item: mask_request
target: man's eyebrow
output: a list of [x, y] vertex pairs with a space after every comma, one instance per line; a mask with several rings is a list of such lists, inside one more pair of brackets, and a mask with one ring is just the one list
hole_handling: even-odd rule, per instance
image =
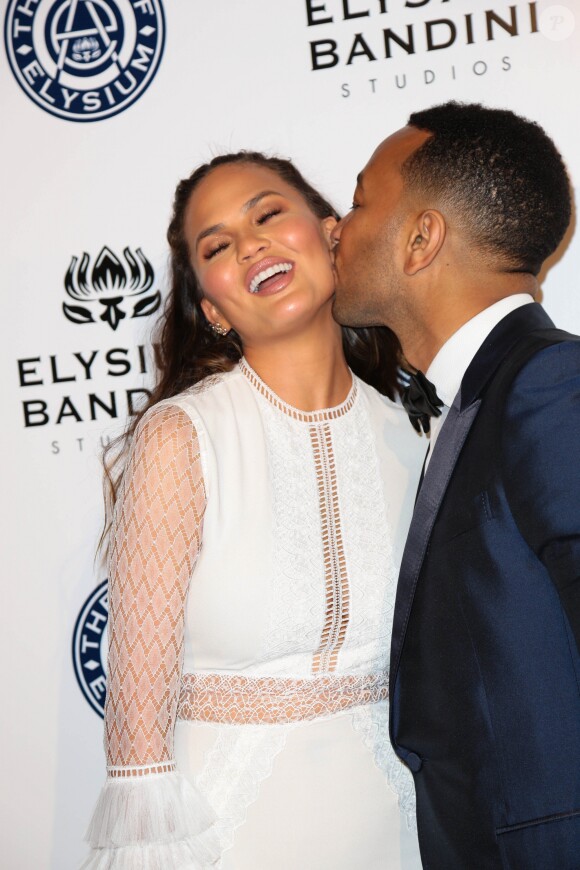
[[[282, 195], [278, 191], [272, 190], [265, 190], [258, 193], [244, 204], [241, 209], [243, 213], [246, 213], [256, 206], [263, 198], [272, 195]], [[224, 228], [224, 223], [218, 223], [205, 229], [199, 233], [196, 239], [195, 248], [197, 248], [203, 239], [218, 232]]]
[[357, 185], [362, 188], [364, 186], [363, 184], [363, 180], [364, 172], [362, 171], [358, 173], [356, 181], [357, 181]]

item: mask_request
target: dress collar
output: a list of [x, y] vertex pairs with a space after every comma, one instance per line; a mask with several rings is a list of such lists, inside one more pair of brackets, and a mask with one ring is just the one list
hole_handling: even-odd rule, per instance
[[348, 394], [344, 401], [336, 406], [308, 412], [299, 409], [287, 403], [276, 394], [257, 374], [243, 356], [238, 363], [241, 372], [257, 391], [271, 404], [288, 416], [298, 421], [312, 424], [330, 421], [343, 416], [351, 410], [356, 400], [358, 392], [357, 379], [352, 373], [352, 383]]

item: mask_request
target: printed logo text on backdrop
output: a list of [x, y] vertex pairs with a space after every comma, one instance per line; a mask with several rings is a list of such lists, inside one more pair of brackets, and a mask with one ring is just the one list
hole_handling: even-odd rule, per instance
[[5, 19], [5, 44], [11, 68], [23, 91], [39, 106], [55, 116], [73, 121], [93, 121], [105, 119], [126, 109], [139, 98], [150, 84], [159, 66], [164, 46], [164, 16], [160, 0], [10, 0]]
[[[310, 56], [310, 68], [320, 84], [332, 82], [341, 98], [397, 92], [408, 88], [426, 87], [444, 81], [448, 89], [467, 76], [479, 79], [512, 71], [512, 58], [505, 53], [509, 40], [536, 36], [552, 23], [539, 14], [538, 2], [517, 2], [492, 8], [491, 2], [485, 9], [480, 0], [388, 0], [377, 0], [373, 3], [362, 0], [305, 0]], [[453, 61], [447, 61], [451, 50]]]
[[[137, 412], [141, 403], [150, 393], [143, 378], [151, 374], [151, 347], [134, 343], [132, 335], [125, 340], [125, 346], [103, 347], [103, 327], [119, 333], [136, 318], [149, 317], [158, 311], [161, 303], [160, 290], [152, 290], [155, 280], [153, 266], [140, 247], [123, 249], [122, 258], [105, 244], [91, 263], [91, 256], [86, 251], [80, 256], [73, 255], [64, 276], [64, 290], [72, 302], [61, 302], [61, 311], [76, 331], [80, 324], [85, 341], [81, 349], [72, 353], [35, 354], [28, 353], [17, 359], [19, 386], [23, 393], [22, 416], [25, 429], [41, 428], [46, 432], [56, 433], [55, 427], [123, 420]], [[57, 456], [60, 451], [59, 439], [51, 441], [52, 452]], [[119, 389], [120, 380], [128, 377], [131, 383]], [[76, 438], [82, 451], [82, 432], [77, 431]]]
[[73, 664], [77, 680], [84, 697], [99, 716], [104, 717], [104, 708], [106, 693], [106, 674], [108, 602], [107, 579], [94, 589], [82, 606], [74, 627], [72, 649]]

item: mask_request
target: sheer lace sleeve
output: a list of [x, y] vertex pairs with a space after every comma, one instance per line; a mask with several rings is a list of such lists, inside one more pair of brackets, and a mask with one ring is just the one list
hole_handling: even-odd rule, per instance
[[109, 571], [109, 644], [108, 685], [105, 718], [105, 742], [107, 758], [107, 782], [101, 794], [87, 835], [93, 849], [83, 868], [90, 870], [167, 870], [171, 868], [199, 868], [211, 866], [210, 839], [211, 813], [190, 784], [176, 771], [173, 756], [173, 737], [183, 657], [184, 610], [189, 581], [200, 547], [205, 493], [197, 435], [189, 417], [178, 406], [158, 406], [146, 414], [138, 426], [115, 510]]

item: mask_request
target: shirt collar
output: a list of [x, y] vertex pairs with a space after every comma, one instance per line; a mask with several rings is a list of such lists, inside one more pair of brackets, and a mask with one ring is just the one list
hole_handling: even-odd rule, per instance
[[531, 295], [522, 293], [509, 296], [502, 299], [485, 309], [461, 326], [440, 349], [426, 372], [426, 376], [435, 386], [437, 393], [446, 406], [450, 407], [459, 389], [464, 375], [478, 349], [492, 330], [507, 314], [521, 306], [535, 301]]

